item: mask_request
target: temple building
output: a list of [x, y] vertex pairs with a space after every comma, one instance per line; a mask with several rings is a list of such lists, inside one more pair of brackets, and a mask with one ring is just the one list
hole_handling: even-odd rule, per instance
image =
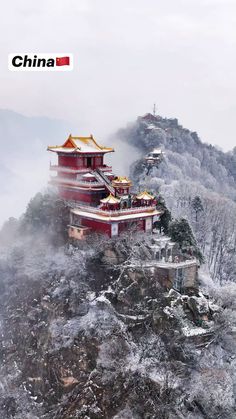
[[155, 163], [159, 163], [161, 162], [163, 158], [163, 154], [164, 154], [161, 149], [162, 148], [156, 148], [145, 157], [146, 163], [154, 165]]
[[114, 152], [113, 148], [99, 145], [95, 140], [92, 135], [88, 137], [74, 137], [70, 135], [63, 145], [59, 146], [49, 146], [48, 150], [57, 154], [58, 158], [58, 165], [50, 165], [50, 169], [56, 172], [56, 176], [51, 177], [50, 183], [58, 188], [58, 192], [61, 198], [66, 199], [71, 207], [70, 216], [69, 237], [76, 239], [81, 239], [92, 232], [97, 232], [106, 234], [110, 237], [116, 236], [132, 227], [132, 228], [148, 232], [152, 232], [153, 228], [153, 223], [158, 220], [162, 212], [157, 209], [157, 203], [153, 195], [145, 191], [135, 194], [131, 192], [132, 184], [128, 177], [116, 176], [112, 173], [112, 167], [108, 166], [104, 163], [104, 157], [106, 153]]

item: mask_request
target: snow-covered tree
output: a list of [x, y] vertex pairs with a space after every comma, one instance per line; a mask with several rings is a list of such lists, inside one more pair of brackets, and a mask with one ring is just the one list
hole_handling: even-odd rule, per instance
[[192, 254], [192, 255], [196, 256], [199, 260], [201, 262], [203, 261], [203, 257], [198, 247], [194, 236], [191, 228], [187, 220], [183, 218], [180, 218], [182, 219], [172, 221], [169, 226], [168, 233], [173, 241], [179, 244], [180, 250], [184, 253]]
[[192, 208], [195, 213], [195, 220], [197, 223], [198, 219], [198, 215], [203, 211], [204, 211], [204, 210], [201, 199], [199, 196], [195, 196], [192, 201], [191, 204]]

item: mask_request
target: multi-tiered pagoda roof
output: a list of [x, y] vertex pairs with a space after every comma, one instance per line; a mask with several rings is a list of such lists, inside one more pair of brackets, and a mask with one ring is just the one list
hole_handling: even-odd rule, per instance
[[132, 184], [131, 180], [124, 176], [115, 176], [112, 172], [112, 168], [108, 166], [104, 163], [104, 155], [115, 150], [111, 147], [106, 147], [98, 144], [92, 135], [88, 137], [79, 137], [70, 135], [63, 145], [49, 146], [48, 150], [58, 154], [58, 165], [51, 165], [51, 170], [57, 171], [57, 175], [51, 178], [51, 184], [57, 186], [60, 196], [71, 204], [71, 221], [69, 227], [69, 236], [78, 239], [83, 238], [88, 232], [95, 231], [108, 234], [110, 237], [116, 236], [132, 227], [149, 232], [152, 231], [153, 223], [158, 220], [161, 213], [156, 207], [156, 202], [153, 196], [146, 191], [138, 194], [133, 194], [131, 190]]

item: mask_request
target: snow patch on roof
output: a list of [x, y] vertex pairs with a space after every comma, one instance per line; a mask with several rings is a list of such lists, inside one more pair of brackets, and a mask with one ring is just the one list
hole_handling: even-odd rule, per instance
[[185, 336], [187, 337], [201, 335], [208, 333], [209, 333], [209, 329], [203, 329], [205, 328], [194, 326], [196, 327], [190, 327], [189, 325], [185, 325], [187, 326], [182, 327], [182, 331]]

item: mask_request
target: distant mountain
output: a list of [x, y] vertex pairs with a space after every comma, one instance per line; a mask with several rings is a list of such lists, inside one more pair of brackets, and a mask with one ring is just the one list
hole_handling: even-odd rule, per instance
[[[77, 246], [63, 244], [68, 221], [67, 207], [55, 196], [38, 194], [31, 201], [27, 211], [20, 221], [11, 219], [0, 232], [0, 323], [1, 331], [0, 352], [2, 359], [0, 366], [0, 419], [40, 418], [49, 419], [94, 418], [120, 419], [167, 418], [209, 419], [214, 418], [235, 419], [236, 348], [235, 341], [236, 319], [236, 284], [229, 281], [236, 281], [236, 203], [230, 198], [235, 190], [235, 180], [229, 170], [235, 153], [225, 154], [201, 142], [196, 134], [185, 131], [176, 121], [169, 120], [165, 129], [165, 119], [149, 116], [120, 131], [119, 137], [123, 137], [123, 159], [131, 164], [139, 153], [142, 157], [131, 165], [131, 176], [139, 187], [152, 191], [159, 201], [163, 195], [174, 217], [187, 217], [192, 225], [211, 272], [211, 279], [201, 266], [198, 277], [202, 288], [186, 291], [183, 295], [170, 287], [162, 269], [156, 269], [156, 262], [147, 251], [153, 248], [153, 235], [132, 232], [109, 241], [106, 236], [95, 235]], [[33, 139], [28, 157], [23, 151], [10, 153], [13, 175], [17, 178], [14, 186], [9, 184], [7, 170], [4, 178], [14, 205], [8, 212], [11, 216], [17, 201], [27, 192], [33, 196], [48, 177], [48, 170], [41, 157], [43, 151], [37, 154], [32, 151], [35, 144]], [[164, 159], [151, 167], [145, 158], [147, 152], [158, 146], [164, 150]], [[183, 245], [188, 244], [187, 231], [175, 229], [176, 237], [181, 236]], [[184, 271], [179, 263], [178, 280], [184, 279]], [[33, 130], [29, 129], [27, 136], [28, 141]]]
[[161, 165], [157, 175], [167, 182], [180, 179], [191, 180], [200, 184], [213, 191], [217, 192], [235, 200], [236, 198], [236, 148], [230, 152], [225, 153], [214, 146], [202, 142], [196, 132], [192, 132], [188, 129], [184, 128], [179, 124], [177, 119], [162, 118], [161, 116], [155, 116], [147, 113], [144, 117], [139, 117], [136, 122], [118, 131], [117, 137], [129, 144], [133, 145], [143, 153], [143, 157], [156, 147], [161, 147], [166, 154], [165, 165]]
[[43, 117], [28, 117], [10, 110], [0, 110], [0, 127], [1, 149], [1, 154], [0, 158], [8, 161], [11, 156], [17, 157], [23, 155], [33, 157], [32, 152], [44, 153], [48, 144], [58, 144], [64, 141], [64, 140], [70, 133], [73, 128], [71, 124], [65, 121]]
[[[98, 235], [76, 247], [61, 244], [60, 233], [65, 220], [63, 215], [65, 208], [54, 197], [38, 196], [33, 201], [23, 223], [16, 233], [17, 223], [12, 220], [2, 233], [3, 241], [0, 245], [0, 308], [1, 332], [0, 351], [2, 358], [0, 365], [0, 419], [54, 419], [176, 419], [235, 419], [236, 346], [235, 341], [236, 318], [235, 314], [236, 284], [217, 286], [208, 281], [208, 290], [183, 295], [172, 289], [168, 292], [170, 282], [156, 268], [154, 260], [145, 258], [144, 249], [150, 249], [152, 238], [146, 235], [131, 233], [112, 241]], [[13, 239], [6, 245], [5, 233], [9, 241], [9, 229]]]
[[[187, 218], [193, 229], [200, 247], [205, 257], [207, 267], [215, 280], [224, 281], [232, 280], [236, 282], [236, 257], [235, 253], [236, 237], [236, 149], [226, 153], [211, 145], [202, 142], [196, 133], [184, 128], [179, 124], [177, 119], [170, 119], [148, 114], [118, 131], [117, 136], [123, 143], [125, 148], [127, 144], [139, 151], [141, 158], [132, 163], [130, 173], [133, 183], [141, 189], [146, 189], [154, 193], [157, 197], [161, 195], [165, 200], [167, 206], [171, 211], [174, 218]], [[150, 167], [145, 158], [154, 148], [161, 148], [165, 158], [161, 162]]]
[[1, 201], [5, 203], [0, 207], [0, 224], [10, 216], [19, 216], [24, 210], [26, 205], [32, 196], [42, 188], [46, 186], [49, 175], [48, 164], [49, 166], [49, 157], [46, 151], [47, 145], [59, 144], [63, 142], [71, 132], [75, 129], [72, 124], [65, 121], [47, 118], [48, 117], [28, 117], [9, 110], [0, 110], [0, 136], [1, 142], [0, 165], [0, 179]]

